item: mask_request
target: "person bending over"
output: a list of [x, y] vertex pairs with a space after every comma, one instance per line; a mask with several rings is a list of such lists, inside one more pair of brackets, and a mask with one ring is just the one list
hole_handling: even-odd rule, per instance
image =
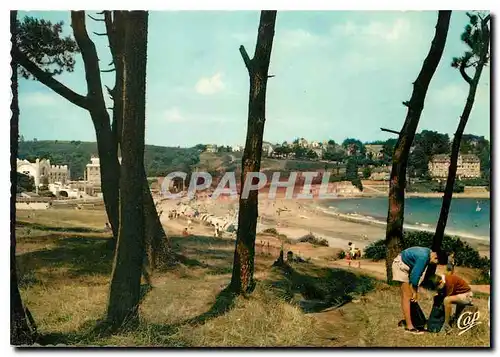
[[446, 264], [446, 254], [443, 252], [435, 252], [428, 248], [422, 247], [411, 247], [402, 251], [394, 260], [392, 266], [393, 280], [401, 283], [401, 306], [404, 319], [399, 322], [398, 326], [406, 325], [405, 331], [415, 334], [423, 333], [414, 328], [411, 318], [410, 306], [411, 301], [418, 301], [418, 288], [424, 280], [426, 270], [429, 264], [433, 264], [437, 265], [439, 263]]

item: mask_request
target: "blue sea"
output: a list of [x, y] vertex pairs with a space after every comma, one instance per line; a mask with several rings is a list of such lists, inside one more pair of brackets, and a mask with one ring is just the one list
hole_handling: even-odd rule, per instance
[[[471, 236], [490, 240], [490, 199], [479, 199], [459, 198], [454, 200], [453, 198], [446, 228], [446, 233], [451, 234]], [[388, 200], [385, 196], [378, 198], [340, 199], [324, 201], [323, 205], [327, 208], [346, 214], [355, 214], [371, 217], [376, 220], [386, 222], [388, 207]], [[405, 217], [404, 224], [429, 229], [435, 228], [436, 224], [438, 220], [442, 202], [442, 198], [414, 198], [413, 197], [405, 199]]]

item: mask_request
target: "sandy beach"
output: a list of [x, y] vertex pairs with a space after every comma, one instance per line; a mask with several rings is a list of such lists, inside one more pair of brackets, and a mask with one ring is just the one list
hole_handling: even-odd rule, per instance
[[[280, 234], [284, 234], [291, 239], [296, 239], [310, 233], [328, 240], [330, 247], [345, 249], [349, 241], [355, 242], [356, 246], [362, 249], [371, 242], [385, 238], [385, 223], [372, 218], [358, 215], [349, 215], [335, 212], [321, 205], [321, 201], [277, 198], [271, 201], [264, 196], [259, 199], [259, 217], [257, 233], [269, 228], [275, 228]], [[229, 220], [237, 221], [238, 199], [220, 198], [216, 200], [209, 199], [190, 201], [189, 206], [195, 208], [201, 213], [206, 213]], [[490, 242], [482, 237], [459, 235], [463, 239], [476, 248], [484, 255], [489, 256]], [[165, 199], [158, 204], [163, 213], [162, 220], [165, 224], [169, 220], [167, 212], [177, 209], [178, 210], [181, 204], [187, 204], [187, 200], [173, 200]], [[411, 226], [405, 225], [405, 229], [410, 229], [424, 231], [433, 231], [431, 227]]]

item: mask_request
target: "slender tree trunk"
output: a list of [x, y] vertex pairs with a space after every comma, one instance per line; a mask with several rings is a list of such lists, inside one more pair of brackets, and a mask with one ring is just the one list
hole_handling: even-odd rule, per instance
[[413, 92], [409, 102], [404, 103], [408, 108], [407, 115], [394, 150], [392, 164], [392, 168], [390, 178], [389, 199], [386, 235], [386, 265], [387, 279], [388, 283], [392, 283], [392, 262], [401, 250], [403, 236], [404, 206], [406, 179], [406, 171], [410, 149], [413, 142], [423, 108], [427, 91], [432, 78], [441, 59], [446, 41], [449, 25], [451, 15], [451, 11], [439, 11], [435, 34], [428, 54], [424, 61], [422, 68], [414, 84]]
[[[120, 165], [117, 153], [117, 147], [114, 143], [114, 136], [109, 125], [109, 120], [101, 120], [96, 118], [93, 122], [95, 128], [100, 165], [101, 183], [101, 188], [107, 216], [113, 230], [113, 236], [118, 237], [119, 219], [119, 193]], [[99, 109], [91, 112], [91, 115], [98, 117]], [[116, 239], [114, 241], [116, 245]]]
[[482, 45], [482, 53], [476, 68], [473, 79], [469, 78], [465, 72], [465, 63], [461, 65], [460, 69], [463, 77], [469, 83], [469, 90], [466, 102], [461, 116], [460, 121], [453, 139], [449, 170], [440, 213], [439, 219], [437, 223], [433, 244], [433, 250], [437, 250], [441, 249], [443, 239], [452, 199], [458, 163], [458, 159], [460, 152], [460, 146], [463, 134], [473, 106], [478, 85], [484, 67], [488, 59], [489, 35], [489, 31], [486, 27], [488, 22], [485, 22], [483, 26], [485, 26], [485, 42], [478, 45]]
[[122, 150], [122, 158], [120, 188], [120, 225], [118, 241], [113, 269], [108, 310], [108, 320], [113, 326], [118, 327], [129, 321], [138, 322], [138, 307], [140, 300], [140, 284], [144, 253], [144, 241], [145, 227], [143, 186], [137, 183], [143, 182], [144, 170], [145, 104], [148, 12], [144, 11], [132, 11], [127, 16], [125, 38], [125, 57], [124, 66], [125, 72], [123, 133], [121, 146]]
[[[478, 83], [474, 79], [474, 83], [470, 85], [469, 92], [464, 109], [463, 110], [460, 121], [453, 139], [449, 170], [439, 218], [437, 225], [433, 243], [433, 249], [436, 250], [440, 249], [444, 235], [452, 199], [454, 184], [455, 184], [458, 161], [458, 157], [460, 153], [460, 145], [465, 128], [473, 106]], [[476, 72], [476, 76], [482, 72], [483, 65], [479, 64]]]
[[[240, 46], [240, 51], [248, 70], [250, 82], [247, 137], [242, 160], [242, 167], [241, 186], [245, 184], [248, 173], [259, 172], [260, 168], [262, 152], [262, 146], [265, 118], [266, 91], [268, 75], [277, 11], [262, 11], [260, 21], [254, 58], [250, 59], [244, 47]], [[238, 226], [231, 284], [231, 289], [237, 293], [251, 292], [255, 284], [253, 279], [256, 229], [258, 213], [258, 191], [250, 191], [249, 198], [244, 198], [240, 195], [239, 205]]]
[[[12, 99], [10, 108], [12, 113], [11, 120], [11, 129], [10, 133], [11, 143], [11, 194], [10, 203], [11, 207], [10, 236], [11, 245], [10, 250], [10, 330], [11, 328], [10, 336], [11, 344], [16, 345], [33, 344], [34, 340], [34, 336], [29, 326], [27, 317], [23, 305], [18, 285], [16, 266], [16, 239], [15, 235], [16, 217], [15, 211], [17, 188], [17, 162], [18, 148], [19, 126], [18, 84], [18, 65], [12, 55], [11, 64], [11, 83]], [[17, 11], [10, 11], [11, 44], [14, 48], [16, 41], [16, 29]]]

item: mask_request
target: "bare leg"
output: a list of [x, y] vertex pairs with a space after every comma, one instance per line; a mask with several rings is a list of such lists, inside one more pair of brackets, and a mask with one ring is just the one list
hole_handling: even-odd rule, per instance
[[412, 290], [409, 283], [402, 283], [401, 288], [401, 305], [404, 318], [406, 322], [407, 329], [412, 330], [414, 327], [411, 320], [410, 304], [410, 302], [412, 295]]
[[450, 320], [452, 309], [452, 304], [456, 303], [457, 299], [456, 300], [456, 296], [447, 296], [449, 297], [445, 297], [444, 301], [445, 313], [445, 320], [444, 324], [449, 326]]

